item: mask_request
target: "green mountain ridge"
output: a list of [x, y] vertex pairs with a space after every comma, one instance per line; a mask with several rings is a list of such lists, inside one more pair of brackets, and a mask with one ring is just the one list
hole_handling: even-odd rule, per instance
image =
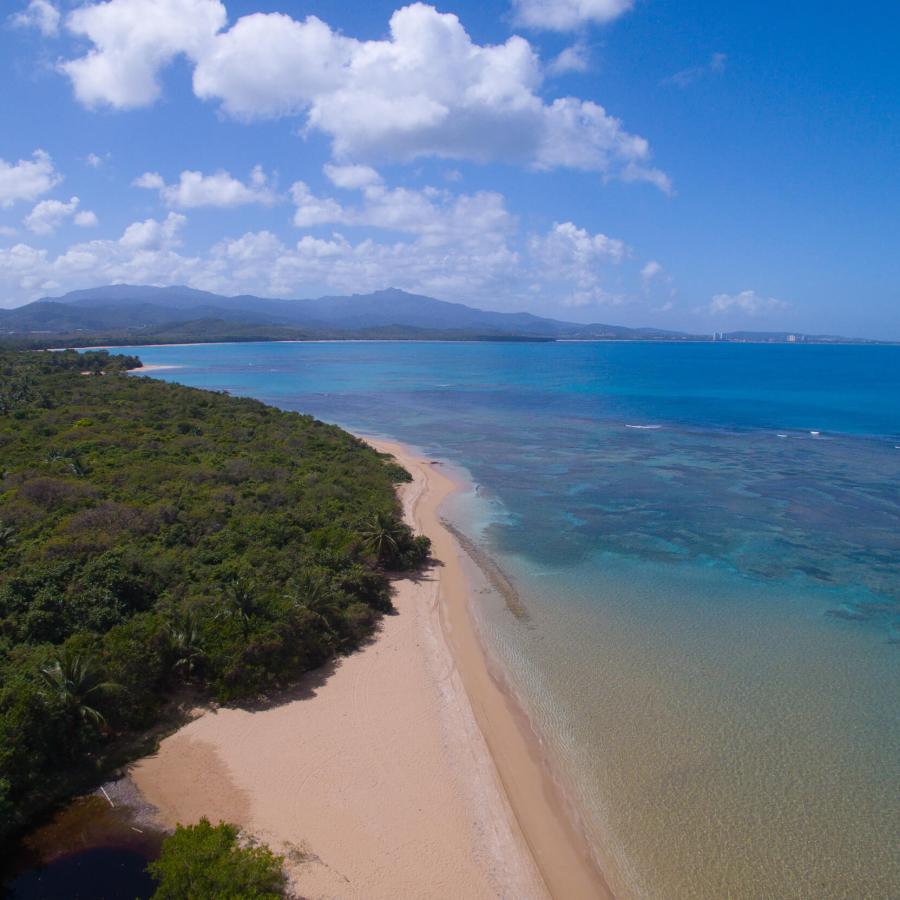
[[[125, 344], [220, 341], [348, 339], [426, 340], [430, 339], [609, 340], [710, 340], [714, 337], [648, 327], [635, 328], [604, 323], [579, 324], [520, 312], [515, 313], [486, 310], [391, 288], [370, 293], [303, 299], [276, 299], [248, 295], [226, 296], [181, 286], [158, 287], [117, 284], [70, 292], [58, 298], [45, 298], [13, 309], [0, 309], [0, 340], [22, 346]], [[726, 334], [717, 339], [747, 341], [843, 342], [853, 340], [836, 336], [743, 331]]]

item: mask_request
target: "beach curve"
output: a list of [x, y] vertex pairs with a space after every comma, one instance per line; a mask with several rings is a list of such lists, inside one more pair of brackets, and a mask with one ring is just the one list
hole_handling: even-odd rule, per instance
[[413, 476], [399, 491], [408, 522], [431, 538], [436, 565], [423, 573], [393, 581], [396, 615], [385, 617], [376, 639], [361, 650], [307, 676], [281, 701], [262, 709], [222, 708], [206, 712], [162, 742], [157, 753], [132, 765], [129, 775], [165, 826], [196, 821], [202, 816], [233, 821], [287, 856], [292, 889], [303, 896], [343, 898], [415, 897], [420, 898], [601, 898], [611, 896], [583, 840], [563, 808], [528, 725], [484, 653], [469, 611], [470, 591], [461, 563], [462, 549], [440, 520], [439, 505], [459, 486], [444, 473], [399, 444], [366, 438], [377, 450], [392, 454]]

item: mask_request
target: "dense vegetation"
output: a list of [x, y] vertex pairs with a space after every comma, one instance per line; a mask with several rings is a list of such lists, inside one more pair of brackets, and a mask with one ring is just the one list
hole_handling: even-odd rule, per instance
[[275, 690], [335, 654], [357, 646], [391, 604], [384, 569], [414, 567], [428, 554], [428, 542], [400, 523], [392, 484], [407, 474], [340, 429], [256, 402], [120, 374], [138, 362], [132, 358], [69, 351], [58, 353], [0, 353], [0, 838], [43, 803], [95, 773], [121, 744], [159, 720], [166, 699], [185, 684], [226, 702]]
[[241, 845], [237, 827], [226, 823], [213, 826], [204, 818], [195, 826], [178, 826], [174, 834], [164, 840], [160, 857], [147, 868], [158, 884], [152, 900], [277, 900], [285, 895], [284, 860], [270, 851], [265, 845]]
[[41, 349], [54, 347], [123, 346], [180, 343], [239, 343], [287, 340], [425, 340], [446, 341], [451, 340], [514, 343], [539, 343], [552, 342], [554, 338], [507, 335], [482, 335], [473, 331], [428, 329], [397, 325], [350, 329], [334, 328], [297, 328], [266, 323], [254, 324], [208, 319], [202, 319], [149, 328], [126, 330], [73, 330], [0, 333], [0, 350]]

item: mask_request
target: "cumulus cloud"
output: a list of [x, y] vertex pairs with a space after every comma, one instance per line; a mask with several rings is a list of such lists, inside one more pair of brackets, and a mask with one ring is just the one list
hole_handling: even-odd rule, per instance
[[65, 251], [54, 257], [44, 250], [21, 243], [0, 251], [0, 292], [11, 299], [29, 300], [48, 293], [109, 283], [159, 284], [190, 283], [211, 275], [216, 268], [210, 261], [182, 255], [177, 252], [179, 232], [186, 222], [185, 217], [172, 213], [162, 222], [152, 219], [131, 224], [118, 239], [96, 240], [74, 244]]
[[571, 222], [554, 223], [547, 235], [533, 243], [533, 247], [539, 251], [545, 258], [554, 263], [575, 265], [578, 269], [589, 268], [599, 262], [605, 263], [609, 262], [618, 263], [624, 259], [627, 253], [627, 247], [623, 241], [611, 238], [601, 233], [591, 234], [585, 229], [579, 228]]
[[590, 67], [590, 51], [584, 43], [577, 43], [563, 49], [547, 66], [548, 73], [555, 75], [560, 75], [572, 72], [586, 72]]
[[269, 293], [282, 296], [302, 294], [304, 285], [320, 284], [341, 292], [375, 290], [389, 284], [410, 290], [469, 300], [484, 296], [496, 297], [518, 279], [519, 255], [502, 240], [494, 240], [479, 247], [433, 246], [424, 240], [385, 242], [364, 239], [354, 242], [339, 232], [326, 238], [304, 235], [293, 244], [284, 244], [268, 232], [245, 235], [240, 239], [224, 241], [212, 250], [213, 258], [225, 262], [227, 271], [241, 283], [266, 284]]
[[48, 0], [30, 0], [27, 7], [22, 11], [10, 17], [12, 24], [18, 27], [25, 27], [38, 29], [45, 37], [53, 37], [58, 34], [61, 15], [58, 9]]
[[97, 216], [92, 210], [84, 210], [76, 213], [73, 219], [75, 225], [79, 227], [95, 227], [100, 223]]
[[[455, 196], [429, 187], [418, 191], [379, 184], [361, 188], [351, 204], [342, 205], [330, 198], [315, 198], [317, 203], [336, 204], [319, 218], [335, 218], [335, 229], [366, 222], [378, 230], [377, 235], [352, 238], [338, 230], [326, 235], [303, 233], [287, 242], [267, 229], [220, 241], [200, 255], [184, 254], [180, 238], [188, 220], [178, 213], [131, 223], [118, 238], [75, 243], [57, 257], [23, 242], [0, 251], [0, 295], [21, 302], [55, 291], [119, 282], [151, 284], [182, 283], [209, 290], [279, 296], [304, 296], [321, 289], [345, 292], [373, 290], [390, 285], [460, 301], [521, 308], [524, 298], [545, 312], [555, 302], [575, 304], [620, 302], [622, 295], [607, 289], [605, 282], [610, 271], [629, 256], [624, 242], [577, 227], [571, 222], [555, 224], [545, 234], [522, 235], [499, 194], [485, 192]], [[297, 189], [294, 195], [307, 210], [311, 201]]]
[[106, 105], [121, 109], [146, 106], [160, 96], [159, 71], [181, 53], [196, 62], [207, 51], [215, 35], [226, 23], [227, 15], [224, 5], [218, 0], [110, 0], [78, 7], [67, 16], [66, 25], [68, 30], [91, 41], [94, 47], [83, 57], [62, 63], [61, 67], [71, 80], [78, 100], [90, 107]]
[[294, 224], [300, 227], [327, 224], [362, 226], [418, 236], [423, 243], [433, 246], [452, 243], [459, 245], [502, 239], [513, 230], [515, 220], [506, 210], [503, 196], [495, 192], [484, 191], [469, 195], [456, 195], [449, 191], [431, 187], [420, 189], [388, 188], [374, 169], [361, 166], [326, 166], [325, 171], [331, 181], [342, 188], [359, 190], [360, 198], [357, 203], [343, 204], [332, 198], [319, 197], [313, 194], [304, 182], [297, 182], [290, 188], [296, 208]]
[[727, 59], [726, 53], [716, 52], [711, 57], [707, 64], [685, 68], [664, 79], [663, 84], [673, 85], [680, 88], [686, 88], [695, 82], [708, 76], [718, 74], [724, 71]]
[[271, 205], [279, 199], [270, 184], [270, 180], [261, 167], [257, 166], [252, 170], [247, 184], [234, 178], [227, 172], [221, 171], [208, 175], [198, 171], [183, 171], [177, 183], [167, 184], [159, 173], [148, 172], [135, 179], [133, 185], [141, 188], [158, 191], [162, 200], [167, 207], [184, 209], [204, 207], [225, 208], [251, 204]]
[[20, 160], [15, 163], [9, 163], [0, 158], [0, 207], [7, 208], [22, 200], [30, 201], [49, 191], [61, 181], [62, 177], [55, 169], [50, 156], [44, 151], [40, 149], [34, 151], [31, 160]]
[[709, 305], [702, 310], [714, 315], [737, 312], [753, 316], [766, 312], [785, 309], [790, 305], [779, 299], [762, 296], [752, 290], [745, 290], [735, 294], [720, 293], [713, 296]]
[[530, 250], [535, 263], [540, 264], [536, 274], [547, 282], [545, 290], [554, 292], [565, 305], [578, 306], [624, 302], [624, 295], [610, 292], [604, 285], [604, 273], [607, 266], [620, 264], [629, 253], [625, 242], [599, 233], [593, 234], [571, 222], [555, 223], [545, 235], [531, 237]]
[[68, 203], [56, 200], [46, 200], [38, 203], [24, 219], [23, 224], [32, 232], [39, 235], [50, 235], [67, 219], [73, 215], [79, 204], [79, 197], [72, 197]]
[[346, 189], [356, 189], [380, 183], [382, 179], [378, 172], [369, 166], [361, 165], [350, 165], [340, 166], [327, 163], [324, 167], [324, 171], [329, 180], [338, 187]]
[[516, 279], [517, 254], [500, 241], [479, 248], [447, 247], [432, 248], [417, 241], [380, 242], [368, 238], [353, 242], [338, 233], [322, 239], [308, 234], [289, 244], [266, 230], [219, 242], [202, 256], [189, 256], [178, 251], [178, 235], [184, 220], [173, 213], [163, 223], [152, 219], [130, 225], [118, 240], [98, 240], [76, 244], [57, 257], [23, 243], [0, 251], [0, 294], [11, 300], [30, 300], [56, 289], [63, 290], [115, 282], [150, 284], [182, 283], [201, 288], [232, 293], [247, 292], [277, 296], [308, 296], [311, 284], [343, 292], [373, 290], [389, 284], [439, 295], [474, 299], [481, 296], [497, 296]]
[[103, 156], [93, 153], [89, 153], [84, 159], [85, 164], [91, 168], [98, 169], [102, 167], [109, 157], [109, 153]]
[[[111, 0], [81, 7], [68, 16], [67, 27], [94, 43], [88, 55], [62, 64], [83, 104], [126, 108], [153, 103], [159, 95], [158, 72], [179, 54], [194, 63], [193, 86], [196, 96], [219, 103], [224, 114], [246, 121], [290, 116], [304, 116], [306, 129], [327, 135], [337, 162], [406, 161], [426, 156], [482, 162], [503, 161], [543, 169], [567, 167], [663, 185], [663, 173], [648, 167], [650, 152], [646, 139], [631, 134], [598, 103], [565, 96], [546, 103], [540, 92], [545, 70], [530, 43], [517, 35], [498, 45], [476, 44], [456, 16], [417, 2], [392, 14], [387, 39], [361, 41], [341, 34], [313, 15], [301, 21], [281, 13], [257, 13], [241, 17], [225, 31], [225, 7], [217, 0]], [[624, 0], [580, 0], [575, 5], [581, 18], [608, 18], [611, 6], [628, 7]], [[571, 68], [580, 64], [575, 50], [558, 64]]]
[[[180, 214], [169, 213], [165, 220], [161, 222], [153, 218], [133, 223], [126, 228], [118, 242], [120, 246], [130, 250], [153, 250], [170, 249], [180, 244], [179, 233], [186, 223], [186, 217]], [[96, 242], [100, 244], [105, 242]]]
[[621, 16], [632, 8], [634, 0], [513, 0], [514, 19], [516, 23], [529, 28], [559, 31], [568, 31], [590, 24], [605, 24]]
[[309, 227], [317, 225], [342, 222], [345, 218], [345, 213], [341, 205], [333, 199], [316, 197], [309, 189], [305, 182], [297, 181], [291, 186], [291, 195], [296, 208], [293, 220], [294, 224], [299, 227]]

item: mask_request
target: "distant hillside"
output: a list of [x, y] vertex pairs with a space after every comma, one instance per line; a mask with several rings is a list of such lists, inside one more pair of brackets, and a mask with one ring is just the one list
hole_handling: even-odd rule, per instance
[[[0, 309], [0, 340], [22, 346], [80, 345], [220, 341], [301, 340], [322, 338], [516, 340], [712, 340], [710, 335], [694, 335], [654, 328], [633, 328], [602, 323], [580, 324], [527, 314], [484, 310], [391, 288], [371, 293], [304, 299], [273, 299], [249, 295], [225, 296], [180, 286], [164, 287], [113, 285], [71, 292], [61, 297], [44, 299], [13, 309]], [[837, 337], [744, 332], [716, 336], [717, 341], [832, 342], [846, 340]]]
[[590, 339], [595, 338], [677, 338], [679, 334], [656, 329], [637, 329], [605, 324], [582, 325], [521, 313], [493, 312], [392, 289], [362, 295], [333, 296], [304, 300], [283, 300], [244, 295], [229, 297], [179, 286], [161, 287], [115, 285], [71, 292], [59, 298], [45, 298], [15, 309], [0, 311], [0, 334], [39, 342], [49, 335], [80, 340], [88, 336], [119, 337], [131, 342], [165, 338], [184, 339], [186, 334], [200, 340], [300, 339], [317, 337], [474, 338]]

